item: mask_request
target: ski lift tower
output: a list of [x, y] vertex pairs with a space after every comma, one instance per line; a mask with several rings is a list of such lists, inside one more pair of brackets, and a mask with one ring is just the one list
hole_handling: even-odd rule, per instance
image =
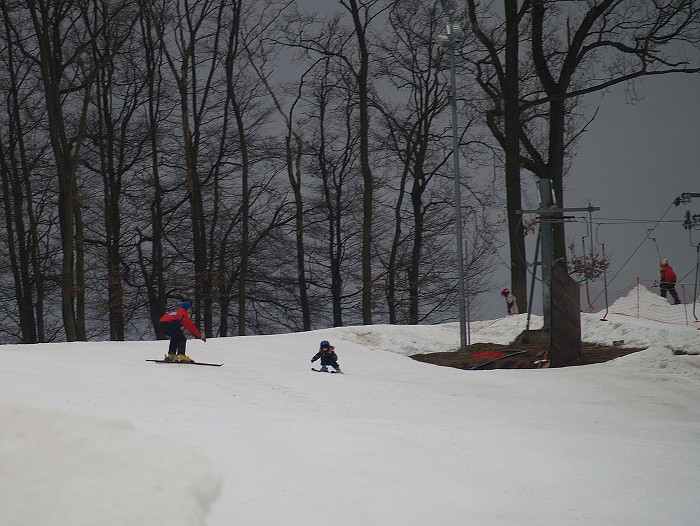
[[[700, 214], [691, 214], [690, 210], [687, 210], [683, 226], [689, 233], [690, 245], [696, 248], [697, 258], [695, 273], [693, 301], [693, 316], [696, 322], [700, 322], [700, 314], [697, 310], [698, 298], [698, 290], [700, 278], [700, 240], [696, 244], [693, 239], [693, 230], [700, 230]], [[693, 197], [700, 197], [700, 193], [684, 193], [673, 201], [677, 207], [682, 203], [689, 204]]]
[[538, 215], [540, 225], [543, 320], [543, 327], [541, 331], [524, 331], [515, 342], [525, 343], [549, 343], [549, 357], [552, 368], [575, 364], [581, 355], [580, 296], [579, 286], [569, 275], [563, 262], [554, 260], [553, 224], [573, 219], [564, 213], [586, 211], [591, 213], [601, 208], [590, 206], [583, 208], [559, 208], [554, 197], [550, 180], [546, 178], [538, 178], [538, 186], [540, 206], [537, 210], [520, 210], [521, 214], [531, 213]]

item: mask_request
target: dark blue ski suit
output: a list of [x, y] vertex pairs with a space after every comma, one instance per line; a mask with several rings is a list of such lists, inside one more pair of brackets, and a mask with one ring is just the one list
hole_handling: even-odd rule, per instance
[[334, 346], [329, 346], [327, 347], [321, 347], [311, 360], [312, 363], [316, 361], [320, 358], [322, 368], [326, 368], [327, 366], [331, 366], [337, 371], [341, 370], [338, 363], [338, 357], [334, 350]]

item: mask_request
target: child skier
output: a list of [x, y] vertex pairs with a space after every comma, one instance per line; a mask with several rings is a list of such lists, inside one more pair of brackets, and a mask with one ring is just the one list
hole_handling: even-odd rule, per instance
[[179, 308], [170, 310], [163, 315], [159, 321], [159, 328], [170, 340], [168, 354], [164, 357], [165, 361], [169, 361], [192, 362], [193, 360], [185, 354], [187, 340], [183, 332], [183, 328], [195, 337], [200, 339], [206, 342], [206, 338], [194, 324], [189, 316], [193, 305], [188, 301], [183, 301]]
[[334, 351], [335, 347], [330, 345], [328, 340], [321, 341], [319, 350], [311, 360], [312, 363], [320, 358], [321, 362], [321, 367], [320, 371], [324, 372], [328, 372], [328, 366], [332, 366], [338, 374], [342, 372], [337, 362], [338, 356]]
[[516, 297], [510, 292], [508, 288], [504, 288], [501, 292], [501, 296], [505, 299], [507, 306], [507, 311], [508, 315], [514, 315], [519, 313], [518, 309]]

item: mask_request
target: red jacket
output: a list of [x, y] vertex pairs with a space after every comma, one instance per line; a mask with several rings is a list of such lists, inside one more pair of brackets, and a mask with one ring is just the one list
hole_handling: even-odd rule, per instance
[[677, 277], [673, 269], [670, 265], [662, 265], [659, 270], [660, 281], [663, 283], [676, 283]]
[[167, 323], [178, 323], [182, 327], [189, 331], [195, 338], [201, 338], [201, 333], [199, 330], [190, 319], [186, 309], [180, 307], [180, 308], [166, 312], [159, 321]]

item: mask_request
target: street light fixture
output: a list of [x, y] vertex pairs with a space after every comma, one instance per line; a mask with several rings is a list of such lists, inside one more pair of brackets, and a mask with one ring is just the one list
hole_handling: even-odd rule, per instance
[[441, 3], [444, 11], [449, 17], [454, 10], [455, 10], [455, 6], [453, 1], [451, 0], [441, 0]]
[[453, 163], [455, 194], [455, 210], [458, 282], [458, 293], [460, 320], [460, 351], [467, 352], [469, 348], [468, 331], [469, 318], [465, 298], [464, 245], [462, 235], [461, 194], [459, 159], [459, 136], [457, 128], [456, 67], [455, 48], [462, 39], [464, 35], [461, 25], [453, 20], [455, 5], [452, 0], [441, 0], [443, 10], [448, 19], [446, 30], [448, 35], [438, 35], [437, 40], [439, 45], [447, 48], [450, 56], [450, 94], [452, 114], [453, 154]]

